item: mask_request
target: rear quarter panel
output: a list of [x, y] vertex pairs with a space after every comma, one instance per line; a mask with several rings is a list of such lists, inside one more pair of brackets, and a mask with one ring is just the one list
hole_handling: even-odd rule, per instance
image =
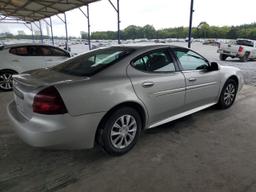
[[142, 102], [137, 98], [130, 80], [127, 76], [126, 71], [126, 63], [116, 64], [116, 66], [112, 66], [87, 80], [87, 79], [69, 84], [61, 84], [56, 86], [60, 93], [67, 107], [68, 111], [72, 116], [76, 116], [86, 114], [103, 112], [107, 112], [114, 107], [125, 102], [133, 102], [137, 103], [143, 107], [146, 113], [147, 113], [145, 108]]

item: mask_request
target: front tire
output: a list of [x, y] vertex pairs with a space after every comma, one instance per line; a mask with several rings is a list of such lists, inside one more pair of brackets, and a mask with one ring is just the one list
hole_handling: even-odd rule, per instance
[[0, 71], [0, 90], [3, 91], [11, 91], [13, 87], [13, 85], [12, 80], [13, 80], [12, 76], [15, 74], [17, 74], [17, 72], [10, 70], [4, 70]]
[[226, 109], [232, 106], [236, 98], [238, 86], [236, 81], [233, 79], [228, 79], [223, 88], [219, 99], [218, 106], [222, 109]]
[[142, 126], [142, 121], [140, 115], [135, 109], [128, 107], [123, 107], [113, 112], [108, 118], [103, 125], [102, 129], [101, 140], [101, 144], [103, 148], [108, 154], [116, 156], [122, 155], [126, 153], [132, 149], [135, 145], [136, 144], [140, 134]]

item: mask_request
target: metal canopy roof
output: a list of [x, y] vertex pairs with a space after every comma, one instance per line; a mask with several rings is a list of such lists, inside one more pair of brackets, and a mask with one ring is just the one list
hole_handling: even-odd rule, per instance
[[7, 19], [7, 17], [11, 17], [20, 20], [27, 22], [31, 22], [38, 21], [42, 19], [56, 15], [60, 13], [64, 13], [64, 12], [95, 2], [100, 0], [0, 0], [0, 16], [1, 14], [0, 20], [5, 19]]

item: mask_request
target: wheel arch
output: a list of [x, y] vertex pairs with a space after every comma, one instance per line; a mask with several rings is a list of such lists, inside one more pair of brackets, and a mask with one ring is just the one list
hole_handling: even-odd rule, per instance
[[228, 79], [234, 79], [232, 80], [236, 81], [237, 85], [238, 88], [239, 86], [239, 80], [237, 76], [235, 75], [233, 75], [229, 77], [226, 81], [230, 80]]
[[0, 73], [4, 71], [8, 71], [12, 72], [16, 74], [17, 74], [19, 73], [15, 70], [13, 69], [9, 69], [8, 68], [4, 69], [0, 69]]
[[112, 113], [116, 110], [123, 107], [130, 107], [136, 110], [139, 114], [142, 120], [142, 129], [144, 129], [146, 125], [147, 119], [147, 113], [145, 109], [142, 105], [137, 102], [133, 101], [129, 101], [125, 102], [118, 104], [110, 109], [103, 117], [97, 127], [97, 129], [94, 141], [97, 142], [102, 142], [99, 140], [102, 133], [103, 127], [103, 126], [105, 122]]

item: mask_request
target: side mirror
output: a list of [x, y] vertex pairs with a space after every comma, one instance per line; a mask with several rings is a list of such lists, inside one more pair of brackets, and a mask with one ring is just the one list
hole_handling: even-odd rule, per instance
[[218, 63], [214, 62], [211, 62], [209, 67], [208, 70], [209, 71], [218, 71], [219, 70], [219, 66]]

